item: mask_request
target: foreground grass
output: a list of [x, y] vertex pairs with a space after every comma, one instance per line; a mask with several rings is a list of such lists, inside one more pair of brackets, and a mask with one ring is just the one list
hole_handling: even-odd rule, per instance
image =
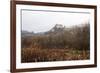
[[21, 53], [21, 61], [22, 63], [29, 62], [41, 62], [54, 61], [58, 61], [73, 60], [84, 60], [89, 59], [89, 51], [85, 51], [72, 49], [68, 50], [70, 49], [46, 49], [32, 48], [22, 48]]

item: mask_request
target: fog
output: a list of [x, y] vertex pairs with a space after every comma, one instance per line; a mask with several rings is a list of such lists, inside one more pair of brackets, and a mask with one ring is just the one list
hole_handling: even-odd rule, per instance
[[79, 26], [83, 25], [84, 23], [88, 23], [90, 19], [90, 17], [89, 19], [90, 15], [91, 14], [87, 13], [82, 12], [84, 13], [80, 12], [66, 12], [68, 11], [64, 12], [66, 11], [62, 12], [64, 11], [60, 12], [58, 12], [54, 11], [56, 12], [52, 11], [36, 11], [32, 10], [34, 11], [30, 10], [32, 11], [26, 10], [22, 10], [22, 23], [21, 21], [22, 25], [21, 23], [22, 27], [22, 30], [24, 30], [37, 33], [38, 32], [44, 32], [49, 30], [55, 26], [57, 24], [61, 24], [67, 28], [71, 27], [76, 25]]

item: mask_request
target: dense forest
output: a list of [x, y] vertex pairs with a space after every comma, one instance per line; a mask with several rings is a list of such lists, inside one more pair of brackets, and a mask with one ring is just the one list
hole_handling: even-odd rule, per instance
[[30, 35], [26, 35], [30, 33], [27, 32], [27, 34], [22, 34], [21, 41], [21, 61], [24, 62], [39, 62], [50, 61], [54, 61], [71, 60], [80, 60], [89, 59], [89, 55], [90, 43], [90, 27], [89, 23], [84, 23], [86, 24], [81, 24], [81, 26], [73, 26], [68, 28], [60, 24], [56, 24], [51, 30], [45, 32], [37, 33], [32, 32]]

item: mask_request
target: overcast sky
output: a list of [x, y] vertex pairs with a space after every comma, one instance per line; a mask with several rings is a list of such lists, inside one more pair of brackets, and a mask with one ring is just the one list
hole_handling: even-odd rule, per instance
[[59, 12], [45, 11], [33, 11], [23, 10], [22, 13], [22, 30], [24, 30], [37, 33], [38, 32], [44, 32], [49, 30], [57, 24], [62, 24], [64, 26], [69, 27], [77, 25], [82, 25], [80, 24], [85, 23], [89, 22], [89, 20], [90, 14], [88, 13], [78, 13], [74, 12], [76, 13], [72, 12], [73, 13], [67, 12]]

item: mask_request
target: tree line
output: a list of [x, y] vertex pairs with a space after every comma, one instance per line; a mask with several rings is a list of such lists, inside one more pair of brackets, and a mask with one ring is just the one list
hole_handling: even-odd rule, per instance
[[21, 42], [22, 46], [20, 47], [25, 48], [34, 48], [49, 49], [53, 49], [51, 48], [55, 49], [53, 48], [58, 49], [56, 48], [63, 49], [68, 49], [72, 48], [81, 50], [86, 49], [84, 50], [89, 50], [90, 46], [90, 28], [89, 23], [85, 23], [87, 24], [83, 24], [83, 26], [75, 26], [68, 28], [60, 30], [62, 31], [48, 33], [46, 34], [39, 35], [35, 35], [31, 37], [23, 37], [21, 38]]

